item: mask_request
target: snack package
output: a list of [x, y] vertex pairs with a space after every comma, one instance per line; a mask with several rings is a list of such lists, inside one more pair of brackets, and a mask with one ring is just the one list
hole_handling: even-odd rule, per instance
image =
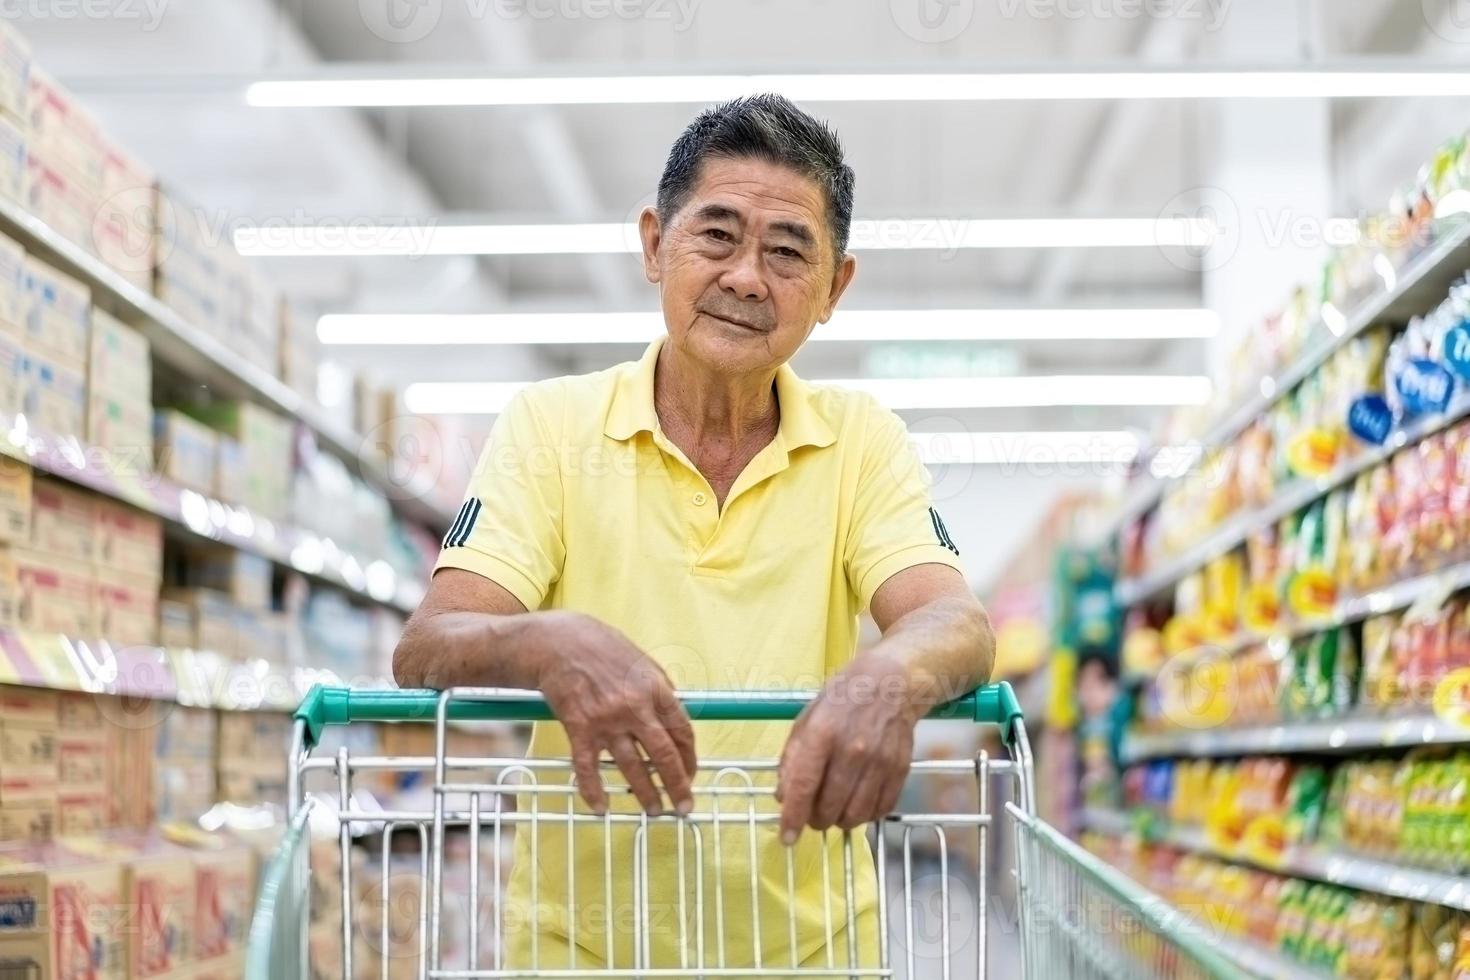
[[1286, 815], [1284, 822], [1284, 840], [1287, 845], [1296, 846], [1313, 842], [1316, 838], [1327, 796], [1328, 782], [1325, 768], [1319, 765], [1306, 765], [1299, 768], [1292, 777], [1287, 793]]
[[1452, 484], [1456, 469], [1455, 447], [1444, 432], [1422, 439], [1415, 448], [1419, 459], [1419, 472], [1422, 479], [1422, 487], [1415, 539], [1415, 548], [1421, 564], [1426, 567], [1434, 567], [1443, 563], [1454, 548], [1456, 539], [1454, 526], [1449, 508]]
[[1395, 614], [1385, 614], [1365, 620], [1362, 626], [1362, 658], [1359, 701], [1363, 706], [1380, 710], [1396, 703], [1397, 680], [1395, 676], [1392, 643], [1399, 626], [1399, 617]]

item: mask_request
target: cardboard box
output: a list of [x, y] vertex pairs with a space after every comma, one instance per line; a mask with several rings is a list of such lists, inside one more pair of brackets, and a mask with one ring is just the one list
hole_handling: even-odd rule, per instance
[[54, 729], [58, 727], [60, 716], [60, 693], [49, 689], [10, 685], [0, 686], [0, 716], [7, 725], [24, 725]]
[[93, 493], [42, 475], [34, 479], [32, 491], [31, 547], [76, 561], [90, 562], [97, 558], [98, 496]]
[[243, 980], [245, 967], [245, 957], [243, 953], [210, 959], [196, 964], [191, 975], [191, 980]]
[[56, 792], [57, 835], [64, 837], [79, 837], [93, 835], [112, 826], [111, 803], [107, 790], [96, 785], [88, 787], [60, 786]]
[[59, 757], [57, 728], [12, 723], [6, 720], [0, 720], [0, 773], [11, 774], [46, 775], [59, 776]]
[[123, 503], [100, 497], [98, 503], [97, 516], [98, 520], [97, 561], [115, 570], [132, 573], [135, 581], [157, 582], [162, 573], [163, 549], [163, 527], [160, 519]]
[[166, 599], [159, 599], [159, 628], [158, 639], [161, 646], [172, 649], [187, 649], [193, 647], [196, 639], [195, 619], [192, 607], [187, 603]]
[[209, 761], [159, 761], [154, 770], [154, 794], [158, 820], [163, 821], [180, 821], [193, 822], [215, 804], [215, 774], [213, 765]]
[[[25, 412], [27, 359], [22, 337], [18, 333], [12, 333], [0, 322], [0, 415], [11, 416]], [[8, 427], [9, 419], [4, 422]]]
[[[22, 245], [7, 236], [0, 235], [0, 333], [7, 333], [19, 339], [25, 337], [26, 327], [26, 254]], [[0, 193], [3, 193], [3, 162], [4, 146], [3, 133], [4, 119], [0, 116]]]
[[33, 62], [30, 71], [28, 93], [28, 130], [31, 155], [42, 157], [50, 164], [84, 186], [93, 198], [100, 191], [102, 174], [101, 130], [92, 114], [47, 72]]
[[162, 977], [191, 964], [195, 915], [195, 874], [192, 855], [169, 847], [156, 853], [137, 857], [128, 862], [125, 871], [125, 899], [135, 915], [135, 926], [128, 938], [128, 980]]
[[73, 368], [84, 369], [87, 361], [91, 318], [91, 296], [89, 287], [28, 254], [23, 262], [24, 288], [24, 313], [28, 349], [48, 354]]
[[101, 704], [111, 696], [72, 691], [57, 692], [56, 707], [57, 727], [70, 735], [88, 735], [99, 739], [109, 732], [107, 717]]
[[57, 360], [54, 355], [27, 347], [22, 364], [21, 383], [22, 408], [33, 428], [57, 436], [81, 436], [85, 433], [87, 405], [84, 370]]
[[149, 402], [120, 399], [106, 393], [88, 389], [85, 424], [85, 438], [88, 445], [108, 451], [108, 464], [123, 474], [146, 478], [154, 472], [154, 445], [153, 408]]
[[30, 46], [24, 36], [7, 22], [0, 22], [0, 111], [17, 121], [28, 120], [29, 88], [32, 59]]
[[162, 598], [183, 604], [189, 608], [192, 623], [190, 648], [215, 652], [227, 657], [234, 657], [237, 645], [237, 639], [234, 607], [227, 596], [210, 590], [187, 588], [168, 588], [163, 591]]
[[289, 498], [293, 451], [291, 422], [266, 409], [244, 401], [225, 401], [192, 411], [196, 418], [238, 441], [245, 456], [245, 481], [242, 487], [236, 488], [232, 500], [264, 515], [278, 518], [284, 515]]
[[157, 729], [156, 753], [159, 758], [179, 762], [212, 764], [217, 740], [217, 713], [210, 709], [179, 706], [171, 706], [163, 714]]
[[54, 800], [48, 803], [24, 806], [0, 807], [0, 843], [32, 843], [50, 840], [55, 834], [56, 813]]
[[95, 790], [103, 785], [106, 779], [108, 746], [104, 737], [62, 731], [57, 739], [57, 776], [60, 794], [75, 789]]
[[268, 610], [271, 606], [273, 567], [268, 559], [230, 547], [204, 545], [190, 548], [185, 552], [182, 585], [211, 590], [229, 597], [236, 606], [245, 609]]
[[214, 483], [217, 446], [217, 436], [214, 430], [178, 410], [164, 409], [154, 412], [155, 444], [158, 472], [183, 486], [208, 494], [212, 492]]
[[272, 773], [279, 769], [284, 774], [285, 760], [291, 734], [291, 721], [289, 716], [267, 711], [220, 711], [218, 718], [218, 750], [222, 766], [237, 770], [254, 766], [257, 772], [263, 766]]
[[98, 257], [134, 285], [145, 291], [151, 290], [156, 261], [154, 232], [157, 224], [154, 174], [137, 159], [113, 141], [104, 138], [101, 145], [102, 160], [101, 199], [97, 219], [94, 224]]
[[45, 773], [34, 771], [11, 774], [0, 769], [0, 810], [14, 807], [27, 808], [55, 806], [58, 789], [55, 772]]
[[246, 846], [233, 845], [217, 851], [199, 851], [194, 854], [196, 906], [195, 941], [194, 949], [197, 960], [216, 960], [243, 954], [253, 909], [256, 870], [253, 855]]
[[91, 328], [88, 357], [88, 383], [91, 388], [127, 400], [149, 401], [152, 391], [152, 376], [149, 343], [141, 333], [100, 309], [93, 307], [91, 311]]
[[14, 547], [11, 551], [15, 563], [20, 596], [17, 617], [20, 627], [78, 638], [97, 638], [96, 582], [91, 565], [52, 554]]
[[245, 453], [239, 441], [229, 436], [221, 434], [218, 438], [215, 475], [212, 492], [221, 500], [236, 503], [242, 502], [242, 492], [249, 479], [249, 471]]
[[97, 570], [99, 634], [115, 647], [158, 646], [158, 612], [159, 590], [156, 580], [142, 578], [136, 573], [99, 564]]
[[52, 978], [86, 978], [90, 980], [123, 980], [125, 965], [123, 940], [129, 912], [124, 904], [121, 867], [115, 860], [75, 857], [59, 847], [48, 846], [37, 849], [35, 863], [13, 863], [0, 869], [0, 961], [8, 957], [31, 964], [35, 973], [18, 972], [14, 976], [44, 980]]
[[9, 548], [0, 547], [0, 629], [12, 630], [20, 627], [20, 586], [17, 564]]
[[7, 456], [0, 455], [0, 543], [13, 544], [24, 544], [30, 541], [34, 482], [32, 469], [26, 464]]
[[8, 116], [0, 115], [0, 196], [20, 205], [27, 202], [27, 186], [29, 178], [29, 165], [26, 134], [24, 129]]

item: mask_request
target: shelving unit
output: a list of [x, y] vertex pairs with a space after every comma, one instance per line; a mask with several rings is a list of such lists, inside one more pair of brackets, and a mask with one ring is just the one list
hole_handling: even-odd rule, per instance
[[[1470, 879], [1462, 875], [1409, 866], [1361, 855], [1331, 851], [1317, 846], [1292, 848], [1284, 852], [1277, 861], [1263, 861], [1247, 855], [1214, 847], [1198, 828], [1161, 825], [1151, 838], [1181, 849], [1259, 868], [1263, 870], [1349, 887], [1391, 897], [1431, 903], [1470, 912]], [[1082, 813], [1084, 827], [1115, 837], [1132, 831], [1132, 824], [1127, 814], [1112, 810], [1089, 808]]]
[[1404, 749], [1425, 745], [1447, 745], [1470, 744], [1470, 729], [1427, 714], [1396, 718], [1358, 716], [1227, 729], [1216, 728], [1162, 733], [1129, 733], [1123, 741], [1122, 754], [1125, 762], [1176, 756], [1215, 757], [1273, 753], [1306, 753], [1335, 754], [1367, 749]]
[[417, 472], [407, 481], [397, 479], [386, 465], [364, 452], [368, 436], [344, 428], [275, 377], [237, 357], [218, 340], [190, 324], [162, 302], [118, 275], [112, 269], [12, 201], [0, 197], [0, 231], [17, 240], [25, 249], [91, 287], [95, 304], [142, 332], [158, 359], [228, 397], [246, 399], [301, 421], [314, 434], [320, 446], [342, 460], [370, 484], [383, 492], [400, 515], [438, 531], [447, 529], [454, 515], [429, 501], [433, 480], [427, 473]]
[[224, 503], [180, 486], [146, 468], [146, 461], [113, 459], [71, 437], [62, 438], [37, 431], [0, 412], [0, 453], [22, 460], [34, 468], [149, 512], [200, 538], [216, 541], [266, 558], [363, 599], [405, 612], [412, 612], [424, 594], [425, 584], [401, 578], [384, 560], [350, 554], [328, 538], [254, 515], [248, 509]]
[[1366, 449], [1341, 464], [1329, 474], [1317, 479], [1297, 481], [1289, 485], [1264, 507], [1236, 515], [1201, 542], [1157, 569], [1137, 578], [1120, 580], [1115, 587], [1116, 598], [1121, 604], [1130, 605], [1155, 595], [1215, 558], [1243, 545], [1249, 536], [1272, 525], [1383, 462], [1404, 447], [1419, 442], [1470, 415], [1470, 393], [1462, 392], [1444, 413], [1419, 418], [1411, 425], [1398, 431], [1382, 446]]
[[[1290, 391], [1351, 340], [1377, 322], [1403, 322], [1426, 311], [1445, 294], [1455, 279], [1470, 268], [1470, 220], [1465, 220], [1447, 232], [1398, 270], [1394, 284], [1366, 299], [1348, 316], [1340, 333], [1335, 333], [1318, 318], [1312, 331], [1325, 338], [1275, 375], [1264, 376], [1256, 383], [1259, 392], [1227, 411], [1198, 441], [1206, 450], [1218, 447], [1245, 429], [1250, 423], [1288, 395]], [[1107, 526], [1105, 537], [1115, 533], [1124, 525], [1157, 506], [1172, 480], [1149, 477], [1136, 484]], [[1127, 604], [1147, 596], [1172, 581], [1162, 569], [1129, 583], [1120, 582], [1119, 601]], [[1184, 566], [1183, 574], [1221, 552], [1199, 546], [1169, 564], [1168, 572]], [[1321, 488], [1305, 497], [1304, 504], [1351, 477], [1345, 476], [1322, 488], [1321, 481], [1290, 489], [1282, 495], [1307, 492], [1311, 486]], [[1196, 553], [1205, 554], [1190, 567], [1184, 558], [1195, 559]], [[1461, 416], [1467, 407], [1460, 405]]]

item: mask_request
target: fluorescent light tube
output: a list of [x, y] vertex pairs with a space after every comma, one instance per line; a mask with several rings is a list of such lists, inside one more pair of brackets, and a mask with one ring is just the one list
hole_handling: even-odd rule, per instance
[[[641, 247], [636, 223], [534, 224], [438, 224], [431, 221], [384, 224], [325, 221], [294, 225], [269, 224], [236, 228], [232, 239], [237, 251], [244, 256], [375, 256], [608, 254], [640, 252]], [[1083, 218], [993, 219], [937, 217], [859, 219], [852, 223], [849, 245], [851, 251], [1069, 248], [1194, 246], [1209, 247], [1220, 231], [1203, 218]]]
[[[810, 339], [819, 342], [1002, 341], [1017, 340], [1135, 340], [1208, 338], [1218, 333], [1218, 314], [1206, 309], [941, 309], [937, 310], [839, 311], [828, 324], [818, 324]], [[661, 312], [584, 313], [428, 314], [329, 314], [318, 319], [318, 338], [327, 345], [444, 345], [646, 343], [666, 331]]]
[[[1206, 376], [1128, 375], [1062, 375], [1017, 377], [815, 380], [820, 383], [869, 392], [890, 409], [946, 409], [1090, 406], [1165, 406], [1206, 404], [1211, 394], [1211, 382]], [[407, 410], [419, 414], [498, 414], [528, 382], [422, 382], [408, 385], [404, 395]]]
[[1470, 72], [1443, 70], [1375, 70], [1321, 68], [1305, 70], [1180, 70], [971, 73], [649, 75], [550, 77], [329, 78], [262, 80], [248, 85], [244, 100], [254, 107], [293, 107], [501, 106], [601, 104], [698, 104], [716, 102], [755, 92], [774, 91], [800, 102], [889, 102], [1343, 98], [1470, 96]]

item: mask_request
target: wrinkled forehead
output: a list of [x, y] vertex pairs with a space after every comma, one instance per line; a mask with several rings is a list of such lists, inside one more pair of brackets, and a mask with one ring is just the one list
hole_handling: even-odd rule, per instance
[[748, 227], [794, 232], [799, 228], [815, 242], [829, 234], [826, 195], [817, 181], [786, 166], [758, 159], [717, 157], [703, 161], [697, 179], [680, 213], [695, 219], [716, 219], [737, 221]]

